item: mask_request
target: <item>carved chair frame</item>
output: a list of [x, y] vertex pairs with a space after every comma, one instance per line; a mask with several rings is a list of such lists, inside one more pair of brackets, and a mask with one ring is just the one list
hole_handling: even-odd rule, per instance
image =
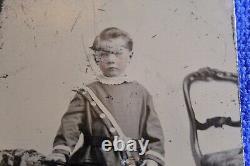
[[231, 117], [215, 117], [207, 119], [205, 123], [202, 123], [197, 120], [195, 114], [192, 104], [191, 100], [190, 91], [191, 85], [193, 85], [193, 83], [201, 81], [206, 82], [212, 81], [229, 82], [233, 83], [237, 85], [238, 79], [236, 74], [228, 72], [221, 71], [216, 69], [212, 69], [208, 67], [206, 68], [202, 68], [195, 72], [191, 73], [184, 78], [183, 85], [183, 90], [185, 102], [187, 109], [188, 114], [190, 123], [190, 140], [192, 152], [196, 165], [199, 166], [201, 165], [201, 160], [203, 155], [199, 144], [197, 131], [200, 130], [205, 130], [213, 126], [217, 128], [226, 125], [233, 127], [240, 127], [241, 125], [240, 120], [238, 121], [232, 121]]

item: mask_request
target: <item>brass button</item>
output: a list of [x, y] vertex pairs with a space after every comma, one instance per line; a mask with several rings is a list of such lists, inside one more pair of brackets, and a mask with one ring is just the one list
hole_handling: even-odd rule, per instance
[[117, 132], [115, 131], [117, 130], [113, 127], [112, 127], [109, 129], [111, 133]]
[[105, 114], [103, 113], [102, 113], [98, 116], [100, 116], [100, 118], [104, 119], [105, 118]]
[[96, 106], [96, 104], [93, 100], [90, 104], [93, 106]]

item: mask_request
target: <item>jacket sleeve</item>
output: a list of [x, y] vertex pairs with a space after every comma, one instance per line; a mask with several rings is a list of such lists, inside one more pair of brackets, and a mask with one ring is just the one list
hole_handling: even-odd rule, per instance
[[162, 166], [165, 165], [165, 161], [164, 157], [165, 153], [164, 148], [164, 136], [160, 122], [158, 118], [158, 116], [154, 108], [152, 96], [150, 95], [148, 95], [147, 100], [147, 116], [146, 120], [144, 136], [143, 137], [147, 140], [149, 140], [149, 142], [147, 150], [145, 154], [145, 159], [148, 159], [153, 160], [158, 163], [158, 165]]
[[61, 120], [61, 123], [53, 143], [53, 153], [61, 153], [65, 155], [67, 157], [69, 157], [70, 153], [73, 151], [75, 146], [78, 141], [81, 131], [80, 133], [79, 127], [83, 122], [83, 117], [85, 101], [83, 96], [82, 95], [77, 93], [71, 101], [68, 108], [66, 112], [63, 116]]

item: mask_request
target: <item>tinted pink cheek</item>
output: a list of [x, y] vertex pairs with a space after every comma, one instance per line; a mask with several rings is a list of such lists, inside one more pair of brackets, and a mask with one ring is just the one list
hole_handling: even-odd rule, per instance
[[116, 63], [119, 67], [122, 63], [121, 61], [117, 61]]
[[100, 63], [99, 66], [101, 71], [102, 71], [106, 68], [105, 67], [104, 65]]

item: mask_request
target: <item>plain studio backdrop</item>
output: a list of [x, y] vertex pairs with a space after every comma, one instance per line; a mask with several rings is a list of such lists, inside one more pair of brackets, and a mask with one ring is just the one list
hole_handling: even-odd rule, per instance
[[[6, 0], [1, 14], [0, 71], [0, 149], [9, 148], [17, 148], [34, 149], [45, 154], [49, 153], [52, 148], [52, 142], [60, 123], [61, 116], [66, 110], [70, 100], [74, 94], [71, 90], [93, 80], [94, 76], [87, 61], [86, 55], [96, 35], [105, 28], [114, 26], [129, 32], [134, 40], [134, 57], [128, 73], [146, 87], [154, 97], [154, 103], [162, 124], [166, 141], [166, 158], [168, 165], [194, 165], [190, 147], [189, 130], [189, 122], [182, 91], [182, 81], [186, 75], [202, 67], [207, 66], [230, 72], [236, 72], [236, 55], [233, 37], [233, 2], [229, 0], [140, 0], [133, 1], [101, 0], [45, 0], [41, 1], [35, 0]], [[198, 83], [192, 87], [192, 94], [197, 117], [204, 122], [206, 118], [214, 116], [232, 116], [235, 120], [239, 119], [237, 88], [234, 84], [213, 82], [209, 83]], [[204, 152], [211, 152], [240, 146], [240, 129], [225, 127], [222, 129], [211, 129], [206, 132], [199, 132], [201, 147]]]

